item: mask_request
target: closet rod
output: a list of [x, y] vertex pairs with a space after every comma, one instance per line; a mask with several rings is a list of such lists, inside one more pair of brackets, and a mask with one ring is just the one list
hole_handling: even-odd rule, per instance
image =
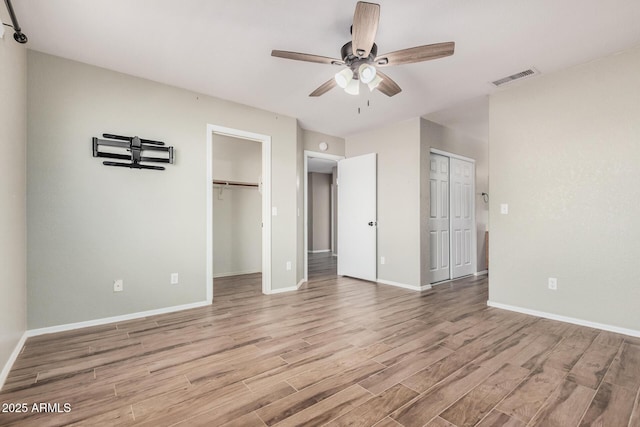
[[213, 184], [215, 185], [234, 186], [253, 187], [258, 188], [260, 184], [256, 183], [243, 182], [235, 181], [229, 181], [213, 180]]

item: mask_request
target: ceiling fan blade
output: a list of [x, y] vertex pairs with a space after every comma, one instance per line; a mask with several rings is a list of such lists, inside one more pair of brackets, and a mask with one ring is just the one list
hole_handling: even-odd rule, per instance
[[378, 56], [375, 60], [376, 66], [386, 66], [407, 64], [419, 62], [436, 59], [452, 55], [454, 53], [455, 43], [453, 42], [446, 42], [444, 43], [440, 43], [421, 46], [405, 49]]
[[380, 5], [376, 4], [359, 1], [356, 6], [353, 20], [352, 33], [352, 48], [355, 55], [366, 58], [369, 55], [375, 40], [379, 21], [380, 11]]
[[335, 78], [331, 78], [331, 79], [324, 83], [315, 90], [308, 96], [312, 97], [319, 97], [333, 88], [337, 85]]
[[383, 79], [378, 86], [377, 89], [384, 94], [390, 97], [394, 96], [402, 91], [398, 84], [389, 77], [383, 73], [377, 70], [377, 74]]
[[326, 64], [344, 65], [343, 61], [339, 59], [309, 54], [295, 52], [276, 50], [272, 50], [271, 56], [287, 59], [310, 62]]

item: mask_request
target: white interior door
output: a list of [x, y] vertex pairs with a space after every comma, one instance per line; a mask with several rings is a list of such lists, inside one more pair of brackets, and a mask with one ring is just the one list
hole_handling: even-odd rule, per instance
[[430, 264], [430, 283], [434, 283], [450, 279], [450, 248], [449, 244], [450, 240], [449, 195], [449, 158], [438, 154], [431, 153], [430, 158], [430, 214], [429, 218]]
[[337, 265], [337, 274], [372, 281], [377, 279], [377, 153], [373, 153], [341, 160], [338, 163], [338, 243], [339, 253]]
[[474, 163], [455, 158], [450, 158], [450, 171], [451, 227], [452, 237], [451, 241], [452, 271], [452, 279], [475, 273], [475, 252], [473, 248], [475, 247], [473, 203], [474, 187]]

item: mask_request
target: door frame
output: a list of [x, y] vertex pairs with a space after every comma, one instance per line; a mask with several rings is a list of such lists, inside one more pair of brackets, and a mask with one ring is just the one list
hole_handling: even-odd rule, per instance
[[303, 227], [304, 241], [303, 245], [304, 255], [304, 275], [303, 280], [308, 283], [308, 219], [309, 215], [308, 208], [308, 158], [318, 158], [332, 160], [336, 161], [336, 163], [341, 160], [345, 159], [345, 156], [335, 155], [326, 153], [304, 150], [303, 165], [303, 202], [304, 222]]
[[206, 298], [209, 303], [213, 302], [214, 290], [213, 265], [213, 161], [213, 144], [214, 134], [227, 136], [254, 141], [261, 143], [262, 153], [262, 182], [261, 187], [262, 197], [262, 294], [271, 294], [271, 162], [271, 136], [211, 124], [207, 124], [206, 155], [207, 168], [206, 173]]
[[[469, 162], [472, 164], [473, 175], [473, 179], [471, 203], [473, 221], [472, 222], [472, 263], [474, 272], [470, 275], [477, 274], [477, 233], [476, 210], [475, 198], [476, 176], [476, 160], [471, 158], [434, 148], [430, 148], [430, 153], [436, 154]], [[449, 231], [449, 260], [449, 279], [439, 282], [429, 284], [436, 285], [443, 283], [445, 283], [465, 277], [453, 278], [453, 236], [452, 229], [453, 217], [450, 209], [452, 201], [451, 193], [453, 187], [450, 179], [449, 192]], [[451, 167], [449, 167], [449, 174], [451, 177]]]

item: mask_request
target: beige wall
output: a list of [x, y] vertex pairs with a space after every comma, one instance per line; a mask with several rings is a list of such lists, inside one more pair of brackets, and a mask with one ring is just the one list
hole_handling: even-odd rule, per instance
[[302, 132], [304, 150], [317, 152], [321, 152], [319, 145], [322, 141], [328, 143], [328, 149], [324, 152], [327, 154], [331, 154], [341, 156], [345, 156], [345, 139], [313, 131], [303, 129]]
[[[0, 204], [0, 270], [2, 274], [0, 285], [0, 388], [8, 371], [4, 368], [9, 368], [6, 364], [26, 329], [26, 152], [27, 138], [26, 115], [26, 74], [27, 70], [26, 49], [13, 40], [12, 32], [7, 27], [4, 38], [0, 40]], [[7, 23], [6, 16], [2, 15], [3, 20]]]
[[[296, 183], [297, 123], [295, 119], [103, 69], [35, 52], [29, 50], [28, 61], [28, 253], [28, 326], [34, 328], [71, 323], [202, 301], [206, 300], [206, 189], [206, 125], [213, 124], [268, 135], [272, 137], [272, 206], [277, 207], [278, 215], [272, 218], [272, 288], [294, 287], [296, 283], [296, 222]], [[91, 138], [106, 132], [134, 135], [165, 141], [176, 148], [176, 163], [161, 172], [108, 167], [90, 154]], [[124, 293], [112, 293], [113, 279], [124, 279]], [[173, 271], [180, 274], [180, 285], [170, 285], [170, 275]], [[286, 271], [287, 261], [294, 266]]]
[[489, 192], [489, 163], [488, 142], [470, 137], [465, 134], [430, 121], [421, 118], [420, 122], [421, 132], [421, 210], [425, 213], [421, 218], [421, 251], [422, 281], [423, 285], [430, 283], [429, 270], [429, 249], [428, 214], [430, 210], [429, 201], [429, 180], [430, 148], [439, 149], [449, 153], [475, 159], [475, 191], [477, 258], [476, 271], [485, 271], [485, 263], [486, 251], [484, 235], [488, 227], [489, 205], [485, 203], [481, 195], [482, 192]]
[[[420, 128], [420, 119], [416, 118], [347, 137], [345, 148], [347, 158], [370, 153], [378, 153], [377, 168], [378, 177], [377, 182], [378, 248], [378, 279], [413, 286], [420, 286]], [[381, 255], [387, 260], [384, 265], [379, 264]]]
[[308, 194], [309, 209], [308, 230], [308, 237], [309, 251], [327, 251], [331, 249], [331, 191], [332, 175], [320, 173], [308, 173], [308, 183], [309, 187]]
[[[489, 298], [493, 302], [640, 331], [640, 290], [637, 267], [640, 256], [640, 112], [640, 48], [632, 50], [546, 76], [539, 77], [493, 95], [490, 101], [491, 248]], [[547, 289], [548, 277], [558, 278], [558, 291]], [[509, 215], [500, 215], [501, 203], [509, 203]]]
[[[214, 186], [213, 193], [213, 277], [219, 277], [260, 272], [262, 267], [262, 196], [257, 188], [233, 186], [226, 187]], [[213, 135], [213, 161], [212, 165], [213, 179], [223, 181], [234, 181], [255, 183], [259, 182], [262, 172], [262, 146], [259, 142], [220, 135]]]

